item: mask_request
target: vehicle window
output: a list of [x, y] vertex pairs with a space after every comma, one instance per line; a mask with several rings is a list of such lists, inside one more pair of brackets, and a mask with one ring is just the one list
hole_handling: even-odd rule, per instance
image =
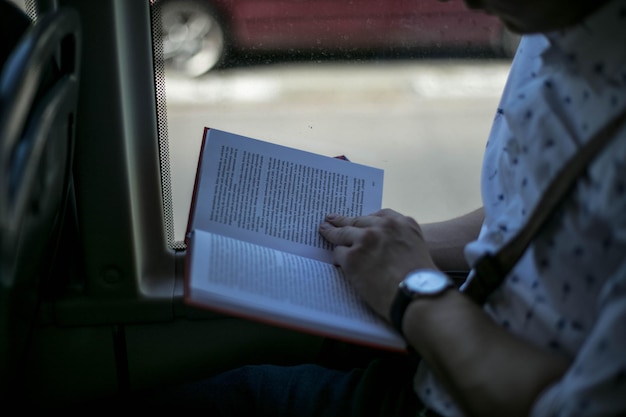
[[165, 172], [169, 171], [171, 189], [166, 191], [172, 246], [182, 246], [204, 126], [228, 131], [331, 156], [344, 155], [354, 162], [376, 166], [385, 169], [384, 205], [426, 222], [440, 220], [472, 210], [481, 204], [478, 185], [482, 151], [517, 41], [495, 18], [465, 8], [461, 1], [450, 2], [403, 0], [313, 0], [305, 2], [290, 0], [161, 0], [151, 3], [155, 40], [161, 135]]

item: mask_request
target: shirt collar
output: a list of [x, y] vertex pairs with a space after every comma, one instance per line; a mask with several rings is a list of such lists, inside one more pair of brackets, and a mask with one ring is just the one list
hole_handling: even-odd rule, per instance
[[586, 77], [598, 77], [607, 79], [613, 84], [626, 85], [626, 0], [615, 0], [608, 3], [580, 24], [565, 30], [551, 32], [546, 34], [551, 45], [543, 52], [544, 61], [548, 64], [556, 62], [565, 62]]

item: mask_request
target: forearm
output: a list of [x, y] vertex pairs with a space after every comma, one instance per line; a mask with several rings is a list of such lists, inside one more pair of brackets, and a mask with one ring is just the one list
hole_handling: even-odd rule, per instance
[[458, 270], [468, 270], [469, 268], [464, 256], [464, 251], [465, 245], [477, 238], [484, 219], [483, 209], [481, 208], [470, 213], [450, 220], [439, 222], [422, 224], [421, 228], [431, 256], [438, 268], [445, 271]]
[[[518, 338], [499, 326], [478, 306], [457, 290], [451, 289], [433, 298], [423, 297], [411, 302], [404, 314], [403, 331], [407, 340], [431, 366], [468, 415], [491, 416], [526, 416], [539, 394], [550, 384], [562, 376], [568, 365], [563, 359], [547, 351], [542, 350]], [[458, 269], [466, 265], [463, 256], [464, 245], [477, 237], [483, 217], [482, 209], [453, 220], [420, 227], [413, 219], [391, 210], [382, 210], [369, 216], [349, 217], [330, 215], [320, 226], [320, 233], [335, 245], [332, 261], [341, 267], [346, 278], [366, 302], [381, 316], [389, 318], [390, 309], [400, 281], [411, 271], [425, 268]]]
[[411, 304], [406, 312], [403, 327], [408, 342], [415, 347], [468, 415], [487, 416], [527, 416], [538, 395], [550, 384], [562, 376], [569, 365], [564, 359], [534, 346], [518, 338], [494, 323], [486, 313], [465, 296], [456, 291], [449, 291], [433, 300], [421, 299]]

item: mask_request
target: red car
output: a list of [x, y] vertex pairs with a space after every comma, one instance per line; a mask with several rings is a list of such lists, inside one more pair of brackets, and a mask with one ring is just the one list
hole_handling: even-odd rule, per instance
[[340, 52], [372, 51], [385, 49], [440, 48], [486, 48], [508, 56], [512, 55], [517, 47], [518, 37], [508, 32], [498, 20], [481, 12], [468, 10], [462, 1], [442, 2], [435, 0], [157, 0], [154, 5], [161, 14], [164, 59], [170, 68], [192, 76], [200, 75], [223, 62], [227, 54], [234, 51], [246, 51], [299, 53], [313, 51]]

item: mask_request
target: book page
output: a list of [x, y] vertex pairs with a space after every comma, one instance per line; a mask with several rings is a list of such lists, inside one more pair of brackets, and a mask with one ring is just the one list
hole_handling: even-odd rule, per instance
[[331, 261], [331, 245], [318, 234], [318, 227], [328, 212], [352, 216], [372, 213], [382, 207], [383, 170], [249, 138], [213, 129], [207, 129], [199, 169], [194, 215], [192, 222], [194, 227], [296, 254], [327, 262]]
[[188, 301], [232, 314], [306, 330], [315, 333], [332, 335], [336, 337], [401, 349], [405, 346], [402, 338], [398, 335], [360, 299], [357, 293], [342, 276], [340, 269], [330, 264], [230, 238], [197, 230], [193, 232]]

